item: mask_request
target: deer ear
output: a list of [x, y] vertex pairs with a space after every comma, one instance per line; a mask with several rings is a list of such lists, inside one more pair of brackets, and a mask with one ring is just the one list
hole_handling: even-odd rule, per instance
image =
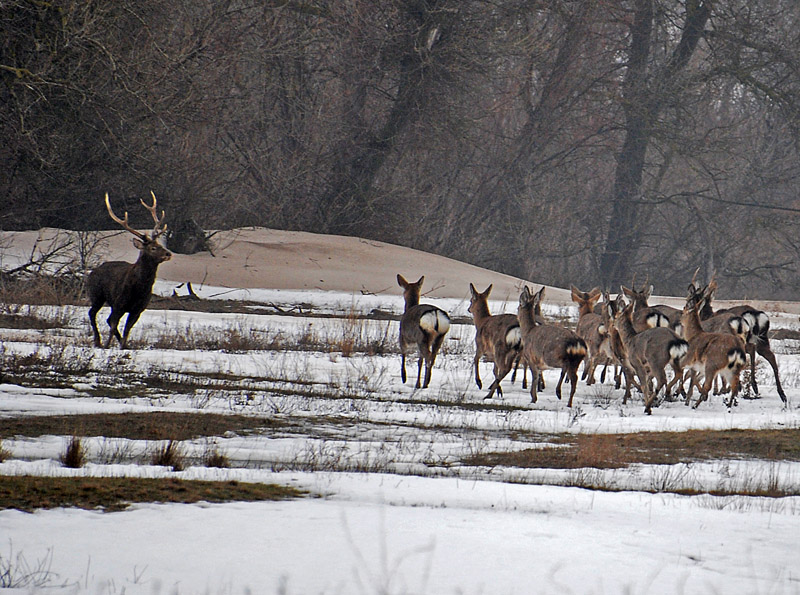
[[471, 295], [473, 300], [478, 298], [478, 293], [473, 284], [471, 283], [469, 284]]
[[140, 250], [143, 250], [145, 246], [144, 242], [137, 238], [132, 238], [132, 242], [135, 247]]
[[488, 298], [492, 290], [493, 286], [491, 283], [483, 293], [482, 296]]
[[648, 286], [646, 292], [646, 298], [649, 298], [652, 294], [652, 292], [654, 288], [654, 287], [652, 284]]
[[424, 281], [425, 277], [423, 274], [419, 279], [415, 284], [415, 285], [422, 286], [422, 285]]
[[397, 279], [398, 285], [404, 288], [407, 288], [408, 284], [407, 280], [401, 275], [397, 273]]

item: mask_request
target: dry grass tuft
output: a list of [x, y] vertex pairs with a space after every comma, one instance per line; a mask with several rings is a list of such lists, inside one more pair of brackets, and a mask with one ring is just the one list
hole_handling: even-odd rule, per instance
[[227, 455], [222, 452], [214, 445], [207, 448], [203, 458], [204, 466], [212, 468], [230, 468], [230, 461]]
[[186, 458], [185, 452], [180, 443], [174, 440], [170, 440], [155, 448], [151, 460], [153, 465], [169, 467], [174, 471], [181, 471], [185, 468]]
[[66, 467], [75, 469], [83, 467], [85, 465], [87, 454], [86, 449], [81, 438], [77, 436], [73, 436], [68, 443], [65, 451], [61, 458], [62, 464]]

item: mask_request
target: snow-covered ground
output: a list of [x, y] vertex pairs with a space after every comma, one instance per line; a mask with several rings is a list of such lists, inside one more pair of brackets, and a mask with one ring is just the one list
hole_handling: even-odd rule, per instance
[[[167, 336], [224, 338], [230, 332], [287, 346], [271, 350], [183, 350], [144, 348], [122, 352], [90, 348], [86, 308], [31, 308], [38, 317], [65, 319], [68, 327], [42, 331], [0, 329], [2, 361], [29, 353], [60, 362], [81, 362], [82, 377], [67, 388], [31, 388], [0, 384], [0, 416], [166, 410], [241, 413], [295, 422], [276, 432], [219, 436], [212, 443], [232, 460], [230, 469], [209, 469], [196, 464], [181, 472], [141, 463], [148, 443], [108, 438], [87, 438], [90, 463], [76, 471], [59, 464], [67, 436], [3, 440], [12, 457], [0, 465], [0, 476], [18, 474], [170, 477], [279, 483], [306, 489], [311, 496], [282, 502], [177, 505], [143, 504], [115, 513], [82, 510], [0, 511], [0, 559], [24, 568], [46, 567], [51, 587], [16, 592], [108, 593], [464, 594], [549, 593], [800, 593], [800, 498], [685, 496], [648, 492], [660, 487], [706, 489], [774, 484], [800, 492], [800, 463], [732, 460], [664, 466], [637, 465], [623, 470], [554, 470], [468, 467], [462, 460], [471, 455], [536, 446], [535, 433], [677, 431], [695, 428], [787, 428], [800, 426], [800, 349], [793, 341], [774, 342], [789, 406], [780, 403], [769, 366], [761, 359], [757, 374], [762, 398], [745, 401], [729, 411], [718, 396], [696, 409], [668, 401], [645, 417], [639, 397], [625, 405], [611, 384], [579, 387], [572, 410], [552, 394], [558, 374], [547, 372], [548, 387], [534, 405], [518, 382], [504, 382], [506, 408], [464, 407], [484, 400], [472, 377], [473, 326], [454, 324], [427, 391], [400, 383], [399, 355], [342, 355], [341, 350], [299, 349], [300, 345], [395, 341], [397, 322], [338, 317], [276, 316], [147, 310], [131, 335], [140, 347]], [[341, 314], [402, 309], [401, 297], [195, 287], [200, 296], [250, 300]], [[222, 372], [231, 378], [179, 394], [144, 387], [131, 397], [113, 397], [114, 384], [162, 374], [173, 380], [211, 372]], [[799, 328], [797, 317], [774, 313], [772, 327]], [[452, 314], [467, 316], [465, 301], [435, 300]], [[186, 442], [186, 453], [200, 457], [210, 439]], [[564, 486], [586, 480], [619, 491], [598, 491]], [[548, 316], [574, 316], [574, 310], [558, 306], [544, 310]], [[110, 450], [129, 453], [130, 460], [105, 461]], [[517, 310], [514, 303], [491, 303], [492, 312]], [[491, 363], [480, 368], [486, 385], [491, 378]], [[170, 295], [175, 284], [159, 283], [157, 290]]]

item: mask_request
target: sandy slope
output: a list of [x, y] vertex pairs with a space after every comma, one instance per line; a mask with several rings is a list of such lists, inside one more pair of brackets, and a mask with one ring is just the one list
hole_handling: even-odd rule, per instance
[[[247, 228], [221, 232], [214, 236], [215, 254], [175, 255], [172, 260], [160, 266], [158, 276], [163, 280], [225, 287], [291, 289], [316, 289], [337, 291], [400, 294], [396, 279], [397, 272], [414, 281], [425, 274], [423, 291], [427, 296], [437, 298], [466, 298], [469, 294], [469, 282], [474, 283], [481, 291], [492, 282], [494, 299], [516, 301], [523, 281], [519, 279], [451, 259], [391, 244], [359, 238], [260, 228]], [[37, 232], [8, 232], [3, 235], [11, 242], [0, 265], [5, 269], [11, 268], [18, 260], [28, 258], [38, 238], [42, 246], [46, 246], [57, 230], [44, 229]], [[131, 243], [129, 234], [110, 232], [106, 236], [103, 249], [104, 259], [133, 261], [138, 255]], [[569, 302], [569, 292], [559, 289], [549, 289], [546, 295], [550, 301]]]
[[[226, 287], [325, 290], [351, 292], [400, 294], [395, 275], [400, 273], [413, 282], [422, 274], [426, 278], [423, 291], [428, 297], [466, 299], [469, 294], [468, 286], [471, 281], [480, 290], [493, 283], [492, 299], [515, 303], [523, 282], [538, 287], [538, 279], [523, 280], [447, 258], [387, 243], [360, 238], [258, 228], [243, 228], [220, 232], [214, 236], [215, 254], [177, 255], [158, 269], [161, 280]], [[29, 258], [37, 239], [42, 247], [46, 247], [59, 230], [44, 229], [30, 232], [3, 232], [0, 244], [0, 268], [8, 269]], [[138, 256], [129, 234], [122, 232], [106, 232], [102, 259], [132, 261]], [[800, 314], [800, 303], [749, 302], [768, 310]], [[571, 304], [569, 290], [549, 287], [545, 299], [552, 303]], [[683, 298], [653, 296], [650, 302], [682, 307]], [[738, 303], [715, 300], [717, 306]]]

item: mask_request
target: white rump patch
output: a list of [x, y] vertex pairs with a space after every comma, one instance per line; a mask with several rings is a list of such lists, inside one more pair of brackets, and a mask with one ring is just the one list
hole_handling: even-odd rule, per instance
[[447, 314], [441, 310], [434, 310], [424, 314], [420, 317], [419, 324], [422, 329], [429, 333], [433, 333], [443, 335], [449, 331], [450, 325], [450, 320]]
[[508, 346], [512, 347], [516, 347], [520, 345], [522, 341], [522, 335], [521, 330], [519, 326], [510, 328], [506, 335], [506, 342]]

